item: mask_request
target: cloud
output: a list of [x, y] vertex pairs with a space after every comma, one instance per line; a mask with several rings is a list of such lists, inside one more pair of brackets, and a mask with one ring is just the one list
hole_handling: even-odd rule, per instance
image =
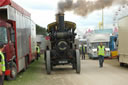
[[41, 26], [46, 27], [47, 29], [47, 25], [52, 22], [55, 21], [55, 16], [56, 12], [51, 10], [36, 10], [30, 9], [28, 10], [32, 13], [31, 18], [32, 16], [32, 21], [33, 19], [35, 23], [40, 25]]
[[[102, 12], [100, 9], [99, 11], [95, 11], [88, 15], [89, 16], [84, 17], [78, 16], [73, 14], [73, 12], [66, 12], [65, 16], [67, 20], [71, 20], [75, 22], [76, 23], [78, 28], [81, 30], [93, 27], [94, 28], [99, 28], [99, 24], [98, 26], [99, 22], [102, 22]], [[113, 16], [115, 12], [113, 11], [116, 10], [112, 8], [114, 7], [109, 7], [111, 8], [105, 8], [104, 11], [104, 23], [105, 25], [106, 23], [105, 28], [108, 28], [108, 24], [110, 28], [110, 25], [112, 29], [113, 20]]]
[[55, 20], [55, 15], [57, 11], [57, 5], [56, 5], [59, 0], [15, 0], [15, 2], [25, 9], [31, 13], [32, 20], [37, 24], [41, 25], [39, 26], [47, 27], [48, 24]]
[[[48, 24], [54, 21], [55, 21], [55, 15], [57, 12], [57, 4], [59, 0], [15, 0], [15, 2], [22, 6], [22, 7], [26, 9], [31, 13], [32, 19], [35, 23], [41, 25], [39, 26], [47, 27]], [[90, 27], [97, 27], [98, 29], [98, 24], [102, 19], [102, 13], [100, 9], [99, 11], [95, 11], [88, 15], [89, 16], [83, 17], [76, 15], [71, 11], [72, 12], [66, 12], [65, 15], [65, 20], [72, 21], [76, 23], [77, 25], [78, 30], [83, 31]], [[104, 18], [105, 16], [104, 21], [105, 19], [104, 23], [109, 25], [109, 26], [114, 23], [113, 22], [114, 9], [115, 11], [117, 7], [113, 7], [109, 8], [105, 8], [104, 11]]]
[[39, 10], [54, 10], [54, 7], [53, 7], [49, 5], [45, 5], [47, 4], [43, 5], [39, 5], [35, 6], [29, 5], [31, 6], [26, 6], [24, 7], [29, 8]]
[[57, 5], [56, 5], [59, 0], [15, 0], [15, 2], [22, 6], [22, 7], [31, 9], [35, 9], [39, 10], [37, 9], [42, 10], [47, 10], [51, 9], [52, 10], [57, 8]]

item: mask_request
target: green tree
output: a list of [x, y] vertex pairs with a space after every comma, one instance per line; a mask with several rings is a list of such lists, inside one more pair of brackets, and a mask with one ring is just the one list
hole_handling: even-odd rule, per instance
[[36, 34], [38, 35], [42, 35], [46, 36], [47, 35], [47, 31], [46, 28], [40, 26], [36, 24]]

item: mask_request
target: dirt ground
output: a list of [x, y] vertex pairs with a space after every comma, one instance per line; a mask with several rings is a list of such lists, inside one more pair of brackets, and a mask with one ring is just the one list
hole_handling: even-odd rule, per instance
[[47, 75], [45, 69], [43, 58], [42, 58], [38, 61], [36, 61], [30, 65], [28, 69], [24, 72], [21, 72], [18, 76], [16, 80], [10, 81], [5, 81], [5, 85], [128, 85], [128, 66], [122, 67], [120, 67], [117, 59], [107, 60], [105, 60], [104, 66], [103, 68], [99, 68], [99, 65], [98, 60], [91, 60], [87, 59], [85, 60], [81, 60], [81, 72], [80, 74], [76, 74], [75, 69], [74, 71], [70, 65], [63, 66], [59, 66], [55, 67], [51, 74], [52, 75]]

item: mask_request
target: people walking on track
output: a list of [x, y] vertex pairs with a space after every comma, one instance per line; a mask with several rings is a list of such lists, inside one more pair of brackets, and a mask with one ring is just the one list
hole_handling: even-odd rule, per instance
[[82, 44], [81, 48], [82, 60], [85, 60], [85, 46]]
[[40, 48], [38, 44], [36, 47], [36, 51], [37, 57], [36, 55], [36, 59], [37, 61], [40, 56]]
[[3, 53], [2, 54], [3, 49], [3, 45], [4, 44], [0, 43], [0, 85], [4, 85], [4, 75], [6, 67], [5, 66], [5, 57]]
[[100, 44], [97, 48], [98, 52], [99, 62], [100, 68], [103, 67], [104, 57], [106, 53], [105, 49], [105, 45], [104, 47], [102, 42], [100, 42]]

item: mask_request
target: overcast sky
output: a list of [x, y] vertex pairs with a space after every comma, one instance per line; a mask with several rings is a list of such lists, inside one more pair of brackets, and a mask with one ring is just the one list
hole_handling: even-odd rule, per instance
[[[55, 15], [57, 12], [57, 3], [60, 1], [58, 0], [12, 0], [14, 1], [21, 6], [31, 13], [32, 20], [37, 24], [41, 25], [39, 26], [47, 27], [48, 24], [54, 21], [55, 21]], [[73, 12], [66, 12], [65, 15], [65, 20], [67, 20], [75, 22], [77, 24], [77, 28], [79, 32], [80, 33], [84, 33], [87, 28], [98, 28], [98, 24], [101, 20], [102, 22], [102, 11], [100, 10], [96, 10], [98, 11], [95, 11], [87, 16], [83, 17], [73, 14]], [[114, 7], [105, 8], [104, 11], [104, 20], [105, 28], [111, 28], [113, 24], [113, 18], [114, 14], [117, 9], [118, 8], [114, 6]]]

